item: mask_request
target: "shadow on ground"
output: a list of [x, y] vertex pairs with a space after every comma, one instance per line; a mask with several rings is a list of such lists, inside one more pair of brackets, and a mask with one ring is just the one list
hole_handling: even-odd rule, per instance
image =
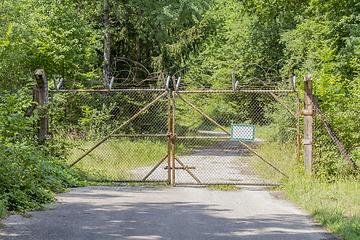
[[[241, 191], [228, 193], [217, 191], [211, 191], [203, 188], [199, 193], [192, 190], [188, 194], [198, 194], [194, 196], [186, 196], [186, 191], [180, 191], [182, 196], [174, 197], [168, 194], [174, 193], [174, 189], [162, 188], [109, 188], [105, 192], [94, 191], [90, 188], [79, 192], [64, 194], [58, 198], [63, 201], [50, 206], [58, 206], [54, 209], [40, 212], [32, 212], [33, 217], [28, 219], [18, 216], [14, 216], [10, 219], [3, 221], [8, 227], [0, 232], [1, 239], [113, 239], [244, 239], [328, 239], [322, 228], [311, 224], [308, 217], [289, 211], [284, 211], [276, 214], [276, 207], [269, 205], [275, 212], [265, 206], [259, 207], [259, 212], [251, 213], [251, 208], [242, 200], [237, 202], [233, 199], [234, 204], [225, 204], [229, 199], [218, 204], [219, 197], [214, 197], [214, 201], [205, 199], [202, 204], [200, 199], [222, 194], [226, 197], [242, 196]], [[174, 201], [177, 197], [180, 201]], [[238, 205], [238, 209], [233, 209]]]

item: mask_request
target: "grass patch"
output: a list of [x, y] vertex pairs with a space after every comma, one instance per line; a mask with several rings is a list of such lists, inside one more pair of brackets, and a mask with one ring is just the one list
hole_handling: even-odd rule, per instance
[[125, 184], [122, 186], [129, 187], [149, 187], [153, 188], [158, 187], [168, 187], [173, 186], [166, 183], [142, 183], [134, 182], [130, 182]]
[[234, 191], [241, 190], [241, 188], [234, 185], [208, 185], [207, 187], [212, 190], [223, 191]]
[[[134, 180], [140, 177], [133, 170], [135, 170], [145, 166], [150, 166], [157, 163], [167, 155], [168, 147], [167, 142], [163, 139], [152, 138], [146, 139], [147, 138], [134, 140], [127, 138], [121, 138], [119, 139], [109, 139], [76, 164], [76, 166], [89, 172], [91, 177], [90, 180]], [[98, 142], [95, 141], [77, 140], [75, 144], [82, 147], [73, 148], [69, 154], [68, 162], [72, 163]]]
[[320, 181], [299, 171], [294, 171], [288, 181], [282, 186], [282, 188], [288, 198], [298, 204], [307, 211], [318, 221], [324, 226], [345, 240], [349, 239], [360, 239], [360, 185], [359, 181], [354, 179], [342, 180], [331, 183]]
[[[255, 137], [262, 140], [251, 142], [247, 142], [245, 143], [253, 149], [268, 161], [287, 175], [290, 173], [296, 164], [296, 141], [290, 138], [294, 134], [289, 134], [286, 136], [281, 136], [281, 138], [285, 138], [287, 141], [281, 141], [278, 137], [280, 135], [276, 127], [272, 126], [260, 126], [256, 128], [256, 132]], [[249, 152], [249, 155], [243, 160], [248, 164], [251, 169], [253, 174], [257, 175], [268, 182], [281, 183], [284, 179], [284, 175], [283, 175], [260, 158]], [[239, 161], [243, 161], [240, 158]]]

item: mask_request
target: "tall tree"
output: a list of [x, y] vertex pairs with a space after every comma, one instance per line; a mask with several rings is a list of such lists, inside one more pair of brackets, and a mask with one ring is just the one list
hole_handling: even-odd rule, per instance
[[107, 89], [109, 87], [110, 67], [111, 62], [110, 58], [111, 38], [110, 29], [109, 31], [110, 25], [109, 5], [109, 0], [104, 0], [104, 20], [103, 18], [104, 24], [104, 54], [103, 73], [103, 87]]

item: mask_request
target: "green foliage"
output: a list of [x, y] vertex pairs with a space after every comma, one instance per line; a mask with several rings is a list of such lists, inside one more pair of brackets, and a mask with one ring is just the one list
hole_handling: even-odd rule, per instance
[[352, 178], [345, 180], [341, 180], [330, 183], [322, 181], [307, 175], [301, 170], [296, 170], [291, 173], [290, 177], [282, 187], [288, 198], [298, 204], [304, 209], [311, 214], [314, 218], [331, 231], [346, 240], [355, 239], [359, 239], [360, 235], [359, 234], [360, 219], [359, 215], [360, 211], [360, 188], [359, 181]]
[[7, 211], [7, 210], [6, 206], [2, 200], [0, 200], [0, 227], [1, 225], [1, 219], [6, 215]]
[[222, 191], [236, 191], [241, 189], [242, 188], [232, 185], [210, 185], [207, 187], [213, 190]]
[[11, 94], [6, 91], [4, 92], [4, 96], [0, 96], [0, 142], [15, 142], [23, 140], [24, 138], [31, 137], [31, 135], [35, 133], [36, 129], [32, 125], [32, 123], [39, 119], [34, 115], [25, 119], [24, 112], [31, 104], [28, 98], [29, 94], [22, 89], [17, 92], [17, 94]]
[[101, 45], [99, 41], [100, 35], [97, 31], [93, 29], [87, 18], [86, 12], [80, 11], [74, 3], [70, 0], [63, 1], [19, 0], [12, 1], [4, 1], [0, 7], [0, 13], [1, 17], [0, 22], [1, 27], [0, 30], [0, 89], [4, 89], [15, 90], [28, 84], [33, 71], [38, 68], [45, 69], [49, 77], [53, 74], [59, 75], [66, 79], [82, 78], [83, 73], [88, 75], [97, 68], [93, 65], [98, 61], [95, 51], [101, 49]]
[[54, 192], [65, 188], [79, 186], [79, 180], [81, 172], [75, 169], [69, 169], [63, 160], [49, 155], [49, 149], [43, 146], [39, 146], [34, 136], [34, 130], [33, 126], [38, 117], [24, 117], [24, 112], [27, 106], [31, 105], [26, 96], [25, 91], [21, 90], [15, 94], [4, 93], [4, 96], [0, 96], [1, 101], [0, 108], [0, 166], [0, 200], [7, 209], [13, 211], [22, 211], [41, 208], [43, 204], [53, 200]]
[[90, 109], [88, 106], [84, 106], [82, 110], [83, 110], [83, 117], [79, 119], [79, 127], [87, 132], [87, 136], [90, 140], [91, 139], [97, 135], [97, 137], [101, 137], [105, 136], [115, 129], [115, 128], [114, 124], [107, 124], [107, 123], [112, 116], [111, 113], [115, 106], [114, 104], [109, 104], [111, 105], [107, 107], [104, 103], [101, 110], [94, 109]]

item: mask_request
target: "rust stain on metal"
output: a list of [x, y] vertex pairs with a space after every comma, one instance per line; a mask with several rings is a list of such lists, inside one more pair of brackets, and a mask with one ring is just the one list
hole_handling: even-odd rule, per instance
[[313, 111], [312, 110], [302, 109], [301, 111], [301, 115], [308, 116], [312, 116], [313, 115]]

